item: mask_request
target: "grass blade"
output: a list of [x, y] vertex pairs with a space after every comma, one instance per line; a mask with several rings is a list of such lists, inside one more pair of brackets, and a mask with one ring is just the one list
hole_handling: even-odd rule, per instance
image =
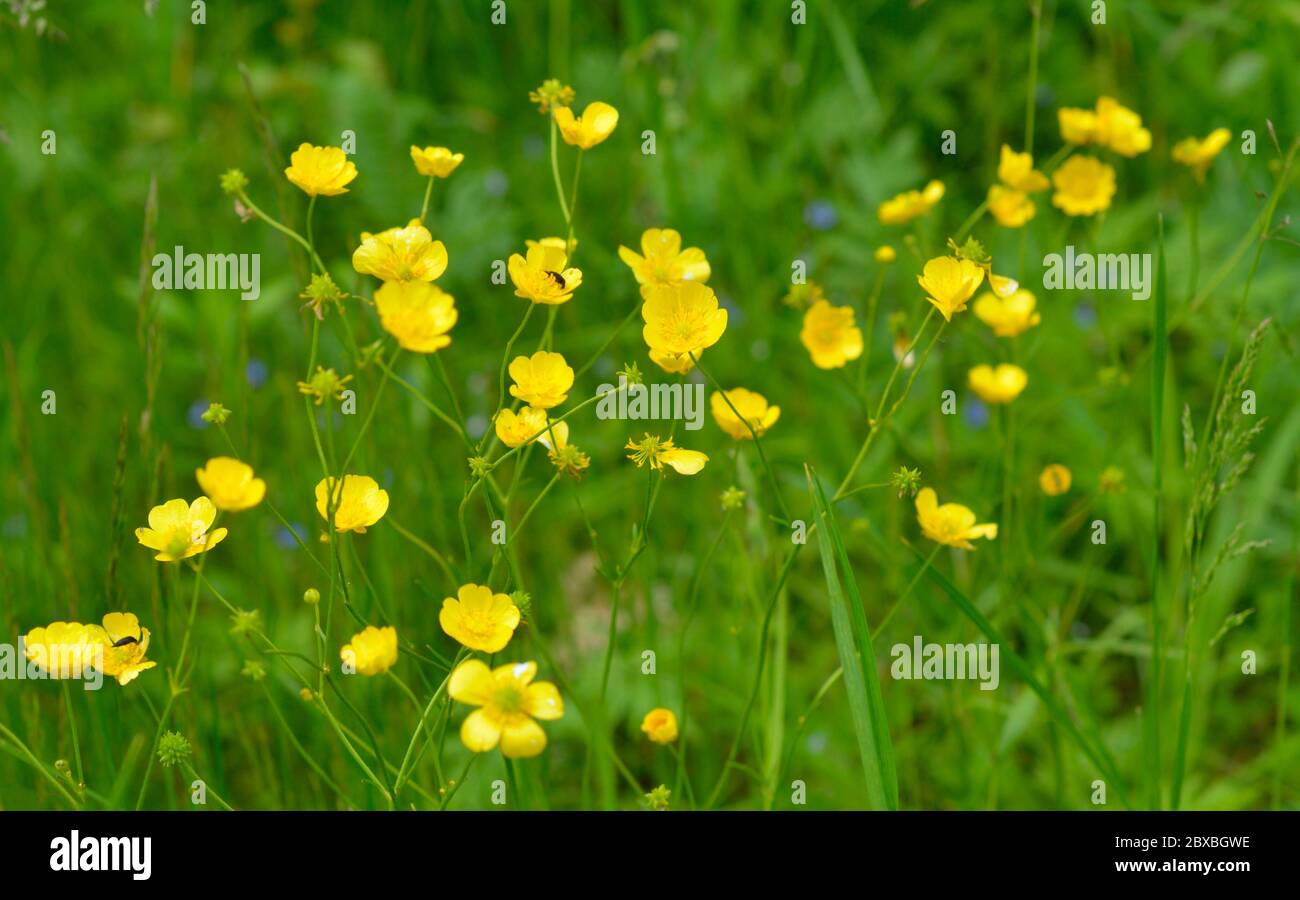
[[[1146, 711], [1143, 718], [1146, 741], [1148, 801], [1152, 808], [1159, 809], [1161, 805], [1161, 740], [1160, 701], [1164, 650], [1159, 598], [1161, 565], [1161, 495], [1163, 487], [1163, 427], [1164, 387], [1168, 346], [1167, 335], [1167, 294], [1163, 226], [1162, 218], [1159, 227], [1153, 330], [1153, 358], [1151, 382], [1151, 437], [1154, 475], [1152, 543], [1151, 552], [1151, 636], [1152, 652]], [[1180, 727], [1178, 766], [1175, 772], [1173, 791], [1175, 807], [1181, 781], [1181, 762], [1185, 748], [1186, 732]]]

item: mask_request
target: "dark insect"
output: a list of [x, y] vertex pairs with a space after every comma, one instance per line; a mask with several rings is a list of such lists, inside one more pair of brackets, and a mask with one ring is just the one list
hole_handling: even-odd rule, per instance
[[566, 289], [566, 282], [562, 275], [558, 272], [547, 269], [546, 274], [552, 278], [560, 289]]
[[134, 643], [138, 643], [138, 639], [136, 637], [128, 635], [115, 641], [113, 645], [115, 647], [122, 647]]

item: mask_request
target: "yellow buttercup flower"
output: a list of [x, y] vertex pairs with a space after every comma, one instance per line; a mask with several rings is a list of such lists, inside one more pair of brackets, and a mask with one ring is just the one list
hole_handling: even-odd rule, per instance
[[741, 388], [735, 388], [725, 392], [725, 399], [722, 392], [714, 392], [711, 397], [711, 408], [713, 416], [719, 427], [736, 440], [745, 440], [763, 436], [780, 417], [780, 406], [770, 406], [764, 395]]
[[944, 195], [945, 189], [942, 181], [932, 180], [920, 191], [914, 190], [901, 193], [880, 204], [878, 208], [878, 218], [881, 223], [887, 225], [904, 224], [930, 211]]
[[435, 285], [420, 281], [386, 282], [374, 293], [374, 301], [382, 327], [397, 340], [402, 348], [419, 353], [432, 353], [451, 344], [449, 333], [459, 318], [453, 297]]
[[1096, 114], [1092, 110], [1076, 108], [1060, 108], [1058, 112], [1058, 121], [1062, 138], [1067, 143], [1078, 145], [1092, 143], [1096, 138], [1098, 130], [1098, 122]]
[[987, 275], [989, 285], [995, 295], [1003, 299], [1010, 298], [1019, 288], [1018, 280], [993, 273], [989, 267]]
[[503, 408], [497, 415], [494, 425], [496, 435], [507, 448], [514, 448], [522, 445], [547, 426], [547, 415], [544, 409], [524, 405], [517, 413], [509, 408]]
[[629, 248], [620, 245], [618, 252], [620, 259], [629, 266], [639, 284], [654, 283], [673, 284], [685, 281], [707, 282], [711, 274], [711, 268], [703, 251], [699, 247], [681, 248], [681, 236], [676, 230], [652, 228], [644, 232], [641, 239], [641, 247], [644, 255], [639, 255]]
[[996, 539], [999, 528], [996, 523], [976, 524], [976, 515], [968, 507], [955, 503], [938, 504], [936, 492], [931, 488], [927, 487], [920, 490], [916, 496], [915, 505], [923, 535], [928, 539], [947, 546], [970, 550], [976, 549], [969, 541], [979, 538]]
[[514, 382], [509, 389], [510, 395], [538, 409], [548, 409], [563, 403], [574, 383], [575, 373], [560, 353], [539, 351], [530, 356], [517, 356], [509, 365], [508, 372]]
[[452, 153], [449, 148], [428, 146], [423, 148], [413, 145], [410, 149], [410, 155], [418, 173], [423, 176], [432, 177], [447, 178], [459, 165], [464, 160], [464, 155], [460, 153]]
[[566, 474], [576, 479], [581, 478], [582, 474], [590, 465], [590, 458], [575, 445], [569, 442], [569, 428], [567, 422], [561, 421], [555, 423], [537, 439], [548, 451], [548, 458], [561, 474]]
[[334, 506], [334, 525], [336, 531], [362, 533], [375, 524], [385, 515], [389, 505], [389, 496], [372, 477], [348, 474], [344, 476], [340, 485], [336, 478], [322, 479], [315, 487], [316, 508], [321, 516], [328, 522], [329, 518], [328, 504], [332, 495]]
[[1026, 193], [998, 184], [990, 186], [987, 198], [988, 208], [999, 225], [1008, 228], [1020, 228], [1033, 218], [1036, 212], [1036, 206]]
[[1036, 311], [1036, 298], [1030, 291], [1019, 289], [1004, 299], [992, 293], [985, 293], [976, 300], [973, 309], [976, 316], [991, 328], [997, 337], [1014, 337], [1039, 324], [1042, 316]]
[[174, 499], [151, 509], [148, 517], [149, 527], [136, 528], [135, 535], [139, 543], [157, 552], [155, 559], [159, 561], [179, 561], [207, 551], [221, 542], [228, 533], [225, 527], [209, 532], [218, 511], [208, 496], [200, 496], [190, 504], [182, 499]]
[[1150, 149], [1152, 140], [1150, 132], [1142, 126], [1142, 119], [1137, 113], [1123, 106], [1112, 98], [1103, 96], [1099, 98], [1096, 105], [1097, 123], [1097, 132], [1096, 141], [1123, 156], [1131, 158]]
[[49, 625], [34, 628], [25, 635], [22, 642], [25, 657], [37, 665], [45, 674], [47, 678], [59, 680], [84, 677], [88, 671], [103, 671], [103, 661], [104, 645], [95, 632], [96, 626], [87, 626], [80, 623], [57, 621]]
[[511, 759], [532, 757], [542, 753], [547, 743], [546, 735], [536, 720], [555, 720], [564, 716], [563, 700], [553, 683], [534, 681], [537, 669], [536, 662], [506, 664], [491, 670], [481, 660], [471, 659], [463, 662], [451, 673], [447, 692], [453, 700], [478, 707], [466, 717], [460, 731], [462, 742], [472, 752], [488, 752], [499, 745], [503, 755]]
[[874, 258], [877, 263], [884, 265], [890, 264], [896, 260], [897, 256], [896, 250], [891, 245], [880, 245], [874, 252]]
[[389, 670], [398, 660], [398, 642], [396, 629], [392, 626], [382, 627], [368, 626], [353, 636], [350, 642], [342, 647], [340, 652], [341, 660], [358, 674], [365, 676], [381, 675]]
[[720, 308], [715, 292], [706, 285], [691, 281], [674, 284], [646, 284], [641, 287], [642, 298], [643, 337], [649, 349], [665, 356], [694, 354], [715, 344], [725, 331], [728, 319], [727, 309]]
[[348, 192], [346, 185], [356, 178], [358, 173], [355, 164], [349, 160], [343, 150], [337, 147], [318, 147], [303, 142], [291, 156], [291, 165], [283, 171], [289, 180], [310, 196], [333, 196]]
[[567, 253], [571, 253], [575, 251], [578, 245], [578, 241], [576, 237], [569, 241], [559, 236], [550, 236], [541, 238], [537, 240], [527, 239], [525, 241], [526, 249], [531, 249], [536, 246], [550, 247], [558, 249]]
[[641, 729], [654, 744], [667, 745], [675, 741], [678, 736], [678, 725], [676, 716], [671, 710], [664, 708], [655, 708], [646, 714], [641, 725]]
[[1033, 168], [1033, 156], [1029, 153], [1020, 153], [1013, 151], [1009, 145], [1003, 144], [1001, 148], [998, 178], [1005, 186], [1016, 191], [1028, 193], [1035, 193], [1048, 189], [1049, 183], [1045, 175]]
[[863, 339], [861, 331], [855, 324], [855, 313], [853, 308], [848, 306], [837, 307], [824, 299], [815, 303], [805, 312], [800, 337], [802, 343], [809, 352], [814, 365], [827, 370], [843, 367], [849, 361], [859, 358], [863, 350]]
[[1065, 465], [1053, 463], [1045, 467], [1040, 474], [1039, 483], [1043, 493], [1049, 496], [1058, 496], [1069, 491], [1072, 481], [1072, 476], [1070, 470]]
[[503, 649], [510, 640], [521, 619], [520, 612], [509, 596], [503, 593], [494, 593], [489, 587], [471, 583], [460, 586], [456, 598], [445, 597], [438, 619], [444, 632], [467, 648], [488, 653], [496, 653]]
[[694, 360], [689, 354], [677, 354], [663, 353], [651, 349], [648, 354], [650, 359], [654, 362], [664, 371], [671, 374], [687, 374], [694, 368], [696, 360], [702, 356], [703, 351], [696, 351]]
[[1070, 216], [1091, 215], [1109, 208], [1116, 188], [1114, 169], [1091, 156], [1072, 156], [1053, 173], [1052, 180], [1056, 189], [1052, 199], [1053, 204]]
[[606, 103], [597, 101], [587, 105], [580, 117], [575, 117], [572, 109], [566, 106], [555, 109], [553, 116], [562, 136], [566, 143], [588, 150], [601, 143], [615, 130], [619, 117], [618, 111], [612, 106]]
[[361, 244], [354, 252], [352, 260], [354, 268], [358, 273], [372, 275], [386, 282], [434, 281], [444, 273], [448, 264], [448, 255], [443, 242], [433, 240], [431, 234], [418, 219], [411, 219], [405, 227], [393, 227], [377, 234], [361, 233]]
[[701, 452], [676, 447], [671, 439], [664, 439], [646, 433], [641, 441], [629, 440], [624, 449], [634, 451], [627, 456], [640, 468], [648, 462], [652, 470], [662, 470], [664, 466], [670, 467], [680, 474], [693, 475], [701, 471], [710, 457]]
[[1231, 139], [1231, 132], [1225, 128], [1217, 128], [1202, 141], [1192, 136], [1179, 142], [1172, 148], [1171, 155], [1175, 161], [1192, 169], [1198, 183], [1203, 183], [1207, 170], [1213, 161]]
[[954, 314], [965, 309], [967, 303], [983, 280], [985, 269], [968, 259], [943, 256], [929, 259], [918, 278], [918, 282], [927, 295], [927, 299], [950, 321]]
[[568, 301], [582, 281], [582, 272], [575, 268], [567, 268], [567, 255], [563, 247], [558, 247], [543, 241], [528, 248], [526, 257], [519, 254], [512, 254], [508, 261], [508, 271], [516, 289], [516, 295], [545, 305], [557, 305]]
[[981, 399], [988, 403], [999, 404], [1009, 403], [1016, 399], [1027, 385], [1028, 377], [1024, 369], [1012, 364], [1000, 364], [995, 368], [988, 365], [979, 365], [971, 369], [968, 374], [969, 385]]
[[263, 480], [255, 477], [252, 467], [237, 459], [222, 456], [209, 459], [205, 467], [196, 470], [196, 480], [218, 510], [234, 512], [245, 510], [258, 505], [265, 496], [266, 485]]
[[150, 639], [149, 629], [140, 626], [137, 617], [130, 613], [113, 612], [103, 616], [102, 626], [88, 626], [88, 632], [103, 642], [103, 670], [105, 674], [115, 678], [123, 686], [134, 679], [142, 672], [156, 666], [155, 662], [145, 659]]

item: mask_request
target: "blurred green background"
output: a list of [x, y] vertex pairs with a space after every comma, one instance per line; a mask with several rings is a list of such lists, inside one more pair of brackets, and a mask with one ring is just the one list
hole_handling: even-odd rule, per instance
[[[621, 110], [618, 130], [584, 160], [575, 225], [584, 284], [558, 315], [556, 347], [575, 365], [596, 351], [637, 301], [636, 283], [615, 252], [651, 226], [673, 227], [707, 254], [731, 324], [703, 362], [721, 382], [761, 391], [784, 412], [764, 444], [796, 516], [811, 520], [803, 463], [837, 485], [866, 433], [866, 403], [854, 390], [855, 369], [816, 370], [799, 341], [800, 313], [782, 302], [797, 258], [835, 303], [862, 307], [879, 272], [871, 253], [884, 242], [901, 251], [886, 275], [866, 378], [872, 408], [893, 363], [889, 315], [914, 331], [927, 310], [913, 277], [978, 204], [995, 178], [999, 145], [1023, 143], [1033, 21], [1029, 3], [810, 2], [799, 26], [788, 2], [506, 2], [507, 23], [493, 26], [489, 2], [209, 2], [198, 26], [186, 1], [4, 0], [0, 4], [0, 268], [4, 377], [0, 381], [0, 618], [9, 641], [37, 625], [130, 609], [153, 631], [153, 672], [73, 698], [88, 787], [132, 806], [182, 634], [192, 575], [154, 562], [131, 534], [155, 503], [198, 494], [192, 471], [226, 446], [198, 415], [214, 400], [235, 411], [228, 430], [280, 509], [316, 547], [315, 457], [296, 384], [306, 369], [310, 315], [298, 310], [309, 269], [302, 250], [258, 221], [241, 224], [217, 177], [238, 166], [260, 207], [301, 230], [307, 201], [281, 174], [298, 143], [333, 144], [355, 131], [358, 176], [349, 193], [317, 203], [316, 245], [342, 288], [367, 298], [377, 284], [349, 266], [360, 233], [401, 225], [419, 213], [425, 182], [412, 170], [409, 145], [447, 145], [467, 159], [434, 193], [430, 227], [451, 255], [440, 285], [456, 297], [460, 318], [444, 356], [471, 424], [483, 429], [496, 403], [499, 358], [525, 303], [489, 280], [492, 263], [563, 227], [549, 165], [548, 125], [527, 97], [548, 76]], [[1060, 148], [1055, 111], [1110, 95], [1142, 115], [1154, 146], [1135, 160], [1114, 159], [1120, 187], [1104, 221], [1066, 221], [1043, 194], [1024, 237], [983, 220], [975, 229], [996, 265], [1037, 293], [1044, 323], [1018, 340], [1030, 387], [1016, 403], [1017, 444], [1005, 477], [1018, 524], [973, 553], [941, 552], [935, 560], [1046, 680], [1082, 730], [1108, 747], [1142, 804], [1141, 714], [1148, 671], [1153, 476], [1149, 420], [1151, 306], [1114, 293], [1042, 292], [1039, 259], [1069, 242], [1115, 252], [1155, 252], [1159, 215], [1167, 241], [1171, 319], [1163, 533], [1169, 561], [1177, 556], [1188, 492], [1176, 424], [1184, 403], [1203, 422], [1223, 359], [1241, 353], [1233, 321], [1255, 245], [1185, 319], [1193, 261], [1188, 204], [1199, 203], [1199, 285], [1206, 286], [1254, 225], [1280, 169], [1266, 119], [1285, 148], [1300, 131], [1300, 2], [1112, 2], [1103, 26], [1075, 2], [1043, 2], [1033, 147], [1042, 160]], [[678, 441], [713, 457], [699, 477], [668, 476], [622, 606], [608, 696], [615, 747], [642, 789], [677, 784], [674, 757], [638, 733], [642, 714], [663, 705], [685, 718], [686, 773], [700, 801], [716, 782], [748, 700], [765, 604], [788, 546], [752, 445], [741, 451], [712, 422]], [[1184, 807], [1296, 807], [1300, 740], [1278, 717], [1298, 691], [1286, 671], [1294, 636], [1297, 470], [1295, 246], [1276, 239], [1262, 253], [1243, 328], [1275, 318], [1251, 383], [1267, 421], [1251, 472], [1211, 525], [1211, 547], [1235, 528], [1271, 545], [1226, 564], [1201, 602]], [[981, 637], [924, 578], [876, 641], [904, 808], [1090, 808], [1094, 772], [1004, 661], [1001, 689], [887, 678], [888, 646], [897, 641], [976, 641]], [[586, 479], [558, 484], [531, 518], [518, 546], [533, 616], [574, 696], [544, 755], [519, 767], [523, 806], [636, 806], [639, 798], [600, 762], [596, 788], [583, 790], [587, 726], [577, 706], [594, 707], [611, 603], [576, 503], [590, 514], [601, 550], [621, 555], [641, 514], [645, 481], [620, 448], [643, 424], [597, 421], [590, 410], [574, 418], [572, 436], [593, 459]], [[205, 592], [194, 638], [195, 673], [170, 722], [195, 744], [194, 768], [236, 808], [336, 808], [347, 804], [301, 757], [306, 751], [358, 807], [381, 805], [323, 721], [273, 659], [260, 685], [239, 673], [258, 652]], [[805, 782], [808, 808], [859, 808], [867, 802], [842, 683], [803, 717], [838, 662], [816, 547], [799, 556], [778, 606], [760, 689], [720, 805], [792, 809], [790, 782]], [[1005, 501], [1002, 419], [965, 391], [965, 370], [1007, 351], [969, 312], [956, 318], [858, 480], [877, 483], [902, 464], [921, 468], [924, 483], [995, 522]], [[462, 444], [408, 394], [389, 386], [354, 466], [389, 489], [392, 518], [455, 557], [466, 464]], [[312, 612], [299, 599], [320, 575], [264, 506], [232, 518], [204, 573], [235, 606], [258, 611], [281, 647], [312, 654]], [[873, 628], [913, 580], [919, 534], [911, 501], [884, 489], [851, 497], [838, 511]], [[383, 521], [356, 543], [402, 639], [452, 655], [436, 611], [455, 585]], [[261, 253], [262, 297], [248, 304], [230, 292], [152, 292], [143, 255], [180, 245], [195, 253]], [[0, 681], [0, 720], [48, 767], [73, 752], [59, 686]], [[415, 707], [389, 679], [341, 680], [387, 757], [399, 760], [416, 721]], [[0, 759], [0, 807], [63, 807], [60, 797], [7, 738]], [[911, 232], [878, 224], [877, 204], [934, 177], [947, 184], [945, 200]], [[1235, 134], [1201, 189], [1168, 155], [1173, 142], [1223, 126]], [[630, 360], [657, 376], [635, 326], [625, 330], [573, 390], [581, 400]], [[357, 369], [333, 315], [323, 328], [322, 363], [353, 374], [363, 415], [380, 372]], [[490, 782], [506, 775], [496, 752], [478, 763], [454, 807], [490, 807]], [[184, 780], [153, 767], [146, 807], [189, 808]], [[1182, 702], [1181, 659], [1171, 655], [1160, 703], [1170, 736]], [[396, 670], [424, 701], [444, 673], [407, 655]], [[407, 353], [399, 372], [442, 405], [447, 399], [430, 366]], [[1051, 461], [1073, 470], [1072, 493], [1044, 498], [1036, 476]], [[551, 475], [536, 455], [521, 486], [516, 519]], [[382, 336], [372, 309], [348, 302], [362, 344]], [[745, 511], [725, 519], [718, 497], [733, 483], [749, 493]], [[444, 768], [462, 767], [456, 706], [446, 740]], [[1097, 478], [1110, 465], [1124, 471], [1126, 491], [1102, 495]], [[681, 647], [686, 595], [697, 577], [699, 610]], [[504, 658], [536, 658], [524, 627]], [[333, 420], [344, 448], [360, 428], [359, 416]], [[470, 511], [486, 559], [489, 523], [478, 503]], [[353, 633], [340, 613], [329, 637], [332, 654]], [[1165, 597], [1178, 646], [1182, 592]], [[438, 783], [426, 758], [416, 780], [436, 800]], [[939, 393], [958, 390], [961, 413], [942, 416]], [[1092, 518], [1109, 523], [1105, 547], [1087, 541]], [[1211, 646], [1227, 615], [1254, 612]], [[1240, 674], [1242, 650], [1258, 653], [1258, 674]], [[944, 129], [957, 132], [957, 155], [939, 152]], [[1242, 155], [1239, 134], [1255, 131], [1258, 154]], [[641, 674], [642, 651], [657, 652], [657, 675]], [[56, 392], [57, 415], [41, 415], [44, 390]], [[360, 611], [377, 619], [369, 594], [356, 584]], [[536, 315], [520, 346], [534, 347], [542, 324]], [[41, 154], [44, 130], [56, 132], [57, 153]], [[643, 131], [655, 132], [656, 154], [641, 153]], [[575, 157], [561, 146], [566, 183]]]

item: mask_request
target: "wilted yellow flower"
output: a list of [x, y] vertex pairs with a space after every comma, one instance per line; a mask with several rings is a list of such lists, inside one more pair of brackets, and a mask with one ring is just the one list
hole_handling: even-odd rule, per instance
[[549, 409], [563, 402], [574, 383], [575, 373], [565, 360], [562, 354], [546, 351], [539, 351], [530, 356], [517, 356], [509, 365], [508, 372], [514, 382], [509, 389], [510, 395], [538, 409]]
[[1053, 172], [1052, 180], [1056, 189], [1052, 199], [1053, 204], [1070, 216], [1091, 215], [1109, 208], [1116, 188], [1114, 168], [1091, 156], [1073, 156]]
[[702, 356], [703, 351], [696, 351], [694, 360], [689, 354], [667, 354], [651, 349], [648, 354], [650, 359], [654, 362], [664, 371], [671, 374], [687, 374], [695, 367], [695, 360]]
[[664, 708], [655, 708], [646, 714], [641, 725], [641, 729], [654, 744], [667, 745], [675, 741], [678, 736], [678, 725], [676, 716], [671, 710]]
[[945, 189], [942, 181], [932, 180], [920, 191], [913, 190], [901, 193], [882, 203], [878, 209], [878, 218], [881, 223], [887, 225], [904, 224], [930, 211], [944, 195]]
[[1097, 121], [1097, 143], [1104, 145], [1120, 155], [1131, 158], [1150, 149], [1151, 145], [1151, 133], [1142, 126], [1142, 119], [1138, 114], [1120, 104], [1111, 97], [1099, 97], [1096, 105]]
[[727, 309], [720, 308], [715, 292], [706, 285], [691, 281], [674, 284], [645, 284], [640, 288], [644, 300], [641, 311], [644, 323], [642, 335], [648, 347], [662, 356], [694, 354], [715, 344], [725, 331], [728, 319]]
[[896, 250], [891, 245], [880, 245], [874, 252], [874, 258], [877, 263], [884, 265], [890, 264], [896, 260], [897, 256]]
[[860, 329], [856, 327], [854, 308], [847, 306], [837, 307], [824, 300], [815, 303], [805, 312], [800, 337], [801, 342], [809, 352], [814, 365], [823, 369], [833, 369], [843, 367], [848, 361], [859, 358], [863, 350], [863, 338]]
[[985, 293], [976, 300], [973, 309], [976, 316], [991, 328], [997, 337], [1014, 337], [1039, 324], [1042, 316], [1036, 311], [1036, 298], [1030, 291], [1019, 289], [1004, 299], [992, 293]]
[[644, 232], [641, 239], [641, 247], [644, 255], [639, 255], [629, 248], [620, 245], [618, 252], [620, 259], [629, 266], [639, 284], [653, 283], [672, 284], [687, 281], [706, 283], [712, 271], [703, 251], [699, 247], [681, 248], [681, 236], [676, 230], [652, 228]]
[[460, 586], [456, 598], [445, 597], [439, 616], [439, 622], [444, 632], [467, 648], [488, 653], [496, 653], [503, 649], [510, 640], [520, 621], [520, 611], [505, 593], [494, 593], [489, 587], [471, 583]]
[[660, 470], [666, 465], [683, 475], [695, 475], [703, 469], [709, 458], [703, 452], [677, 448], [671, 439], [664, 439], [646, 433], [641, 441], [629, 440], [624, 449], [633, 450], [628, 456], [640, 469], [647, 461], [653, 470]]
[[444, 273], [448, 264], [448, 255], [443, 242], [433, 240], [430, 233], [417, 218], [409, 221], [407, 226], [390, 228], [376, 235], [366, 232], [361, 233], [361, 244], [354, 252], [352, 260], [354, 268], [358, 273], [373, 275], [386, 282], [434, 281]]
[[157, 552], [155, 559], [159, 561], [179, 561], [207, 551], [222, 541], [228, 533], [224, 527], [208, 533], [217, 515], [217, 509], [208, 497], [201, 496], [191, 503], [181, 499], [174, 499], [151, 509], [148, 517], [149, 527], [136, 528], [135, 534], [139, 543]]
[[1071, 486], [1072, 478], [1070, 470], [1063, 465], [1054, 463], [1045, 467], [1040, 474], [1039, 483], [1043, 493], [1049, 496], [1057, 496], [1068, 492]]
[[969, 385], [981, 399], [988, 403], [1003, 404], [1012, 402], [1026, 387], [1028, 379], [1025, 370], [1013, 364], [1000, 364], [995, 368], [988, 365], [979, 365], [971, 369], [968, 374]]
[[[725, 399], [722, 392], [714, 392], [711, 397], [711, 408], [713, 416], [719, 426], [735, 440], [745, 440], [763, 436], [780, 417], [780, 406], [770, 406], [764, 395], [741, 388], [735, 388], [725, 392]], [[730, 399], [731, 407], [726, 401]]]
[[545, 733], [535, 719], [556, 720], [564, 715], [563, 701], [555, 685], [549, 682], [534, 682], [537, 666], [535, 662], [507, 664], [490, 670], [482, 660], [472, 659], [463, 662], [451, 673], [447, 692], [453, 700], [479, 707], [467, 716], [460, 730], [462, 742], [472, 752], [487, 752], [500, 745], [503, 756], [514, 759], [536, 756], [544, 750], [547, 740]]
[[1036, 212], [1036, 206], [1026, 193], [998, 184], [990, 186], [987, 198], [988, 207], [998, 224], [1007, 228], [1020, 228], [1033, 218]]
[[942, 256], [928, 260], [918, 278], [918, 282], [927, 295], [927, 299], [950, 321], [954, 314], [965, 309], [967, 303], [984, 278], [984, 269], [969, 259]]
[[459, 318], [453, 297], [437, 286], [423, 281], [386, 282], [374, 293], [374, 301], [382, 327], [397, 340], [402, 348], [419, 353], [431, 353], [449, 345], [451, 341], [449, 333]]
[[389, 496], [372, 477], [348, 474], [344, 476], [340, 485], [336, 478], [322, 479], [315, 487], [316, 508], [321, 516], [328, 522], [329, 518], [328, 504], [332, 497], [334, 505], [334, 525], [336, 531], [363, 533], [383, 517], [389, 507]]
[[526, 257], [519, 254], [512, 254], [508, 261], [508, 270], [516, 289], [516, 295], [545, 305], [557, 305], [568, 301], [582, 281], [582, 272], [576, 268], [567, 268], [567, 255], [564, 249], [545, 242], [540, 242], [528, 248]]
[[25, 657], [37, 665], [48, 678], [59, 680], [84, 677], [90, 671], [103, 671], [105, 645], [96, 632], [97, 626], [88, 626], [80, 623], [57, 621], [49, 625], [34, 628], [23, 637], [22, 644]]
[[1001, 148], [998, 175], [999, 180], [1009, 188], [1020, 192], [1035, 193], [1048, 189], [1049, 183], [1045, 175], [1033, 168], [1033, 156], [1029, 153], [1020, 153], [1013, 151], [1009, 145], [1003, 144]]
[[927, 486], [918, 492], [915, 502], [919, 523], [925, 537], [943, 545], [969, 550], [975, 549], [970, 541], [977, 538], [996, 539], [999, 528], [996, 523], [976, 524], [976, 515], [968, 507], [955, 503], [938, 504], [936, 492]]
[[1175, 145], [1172, 149], [1171, 155], [1175, 161], [1192, 169], [1198, 183], [1203, 183], [1207, 170], [1213, 161], [1231, 139], [1231, 132], [1225, 128], [1217, 128], [1203, 140], [1192, 137], [1187, 138]]
[[318, 147], [303, 142], [291, 156], [291, 165], [283, 171], [289, 180], [310, 196], [333, 196], [347, 192], [347, 185], [357, 177], [357, 168], [340, 147]]
[[494, 425], [496, 435], [507, 448], [514, 448], [522, 445], [547, 426], [547, 415], [544, 409], [524, 405], [517, 413], [509, 408], [503, 408], [496, 417]]
[[350, 642], [341, 648], [340, 656], [344, 664], [352, 667], [356, 673], [365, 676], [381, 675], [387, 671], [396, 663], [398, 656], [398, 644], [396, 628], [390, 626], [382, 627], [368, 626], [353, 636]]
[[196, 480], [218, 510], [234, 512], [249, 509], [259, 504], [265, 495], [266, 485], [263, 480], [255, 477], [252, 467], [237, 459], [222, 456], [209, 459], [205, 467], [196, 470]]
[[611, 105], [597, 101], [587, 105], [580, 117], [575, 117], [572, 110], [566, 106], [554, 110], [554, 119], [565, 142], [588, 150], [601, 143], [615, 130], [619, 117], [618, 111]]
[[428, 146], [423, 148], [413, 145], [410, 149], [410, 155], [418, 173], [423, 176], [432, 177], [447, 178], [459, 165], [464, 160], [464, 155], [460, 153], [452, 153], [449, 148]]

